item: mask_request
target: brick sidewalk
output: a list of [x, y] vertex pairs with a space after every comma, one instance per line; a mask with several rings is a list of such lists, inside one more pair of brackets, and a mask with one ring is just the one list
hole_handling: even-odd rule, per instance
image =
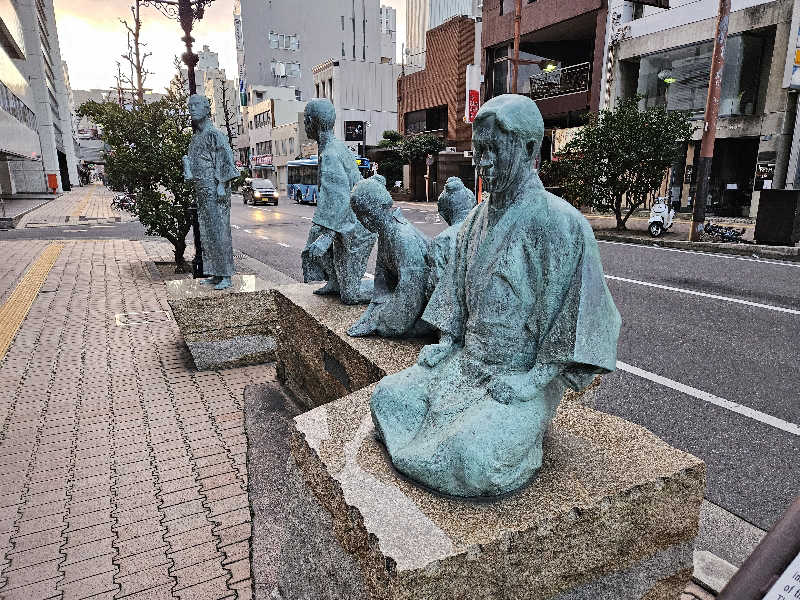
[[111, 201], [116, 193], [101, 185], [94, 184], [74, 189], [39, 208], [25, 215], [16, 228], [79, 224], [87, 221], [106, 222], [114, 222], [118, 219], [123, 222], [131, 221], [133, 217], [129, 213], [111, 209]]
[[[154, 277], [143, 242], [113, 241], [65, 242], [0, 368], [0, 596], [7, 599], [68, 598], [250, 598], [251, 592], [249, 547], [250, 529], [241, 392], [247, 384], [273, 381], [274, 371], [268, 366], [199, 373], [194, 370], [166, 303], [164, 282]], [[46, 241], [0, 241], [0, 253], [14, 258], [0, 274], [0, 290], [7, 298], [26, 268], [50, 245]], [[7, 319], [0, 328], [14, 327]], [[152, 324], [123, 325], [150, 320]], [[161, 244], [166, 259], [170, 250]]]

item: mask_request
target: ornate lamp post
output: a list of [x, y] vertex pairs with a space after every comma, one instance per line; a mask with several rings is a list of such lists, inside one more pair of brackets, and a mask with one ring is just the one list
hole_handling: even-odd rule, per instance
[[[139, 0], [143, 6], [151, 6], [169, 18], [178, 19], [184, 32], [182, 40], [185, 44], [187, 50], [182, 56], [183, 62], [187, 65], [189, 89], [189, 94], [197, 94], [195, 71], [199, 58], [197, 54], [193, 53], [192, 46], [194, 39], [191, 35], [194, 22], [203, 18], [206, 5], [210, 5], [214, 0]], [[193, 261], [193, 278], [203, 277], [202, 251], [196, 203], [190, 209], [192, 217], [195, 254]]]

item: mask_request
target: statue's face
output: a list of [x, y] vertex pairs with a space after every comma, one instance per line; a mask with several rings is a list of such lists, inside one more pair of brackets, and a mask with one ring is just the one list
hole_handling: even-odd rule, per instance
[[476, 163], [483, 181], [483, 189], [488, 192], [499, 193], [505, 193], [517, 179], [527, 160], [523, 147], [515, 135], [502, 131], [496, 122], [494, 115], [476, 122], [473, 132], [473, 144]]
[[313, 118], [308, 112], [304, 116], [304, 125], [307, 137], [311, 139], [317, 140], [317, 133]]
[[190, 98], [188, 105], [189, 114], [194, 122], [199, 121], [210, 115], [210, 109], [205, 101], [198, 98]]

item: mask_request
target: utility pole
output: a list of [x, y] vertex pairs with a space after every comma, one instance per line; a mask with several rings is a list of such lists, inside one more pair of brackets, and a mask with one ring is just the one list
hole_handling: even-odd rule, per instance
[[731, 0], [720, 0], [716, 31], [707, 99], [704, 118], [704, 126], [697, 172], [697, 185], [693, 208], [693, 212], [689, 236], [689, 241], [697, 241], [703, 230], [705, 218], [705, 209], [709, 189], [719, 109], [727, 39], [731, 6]]
[[512, 93], [516, 94], [518, 91], [518, 75], [520, 59], [519, 57], [520, 53], [521, 22], [522, 0], [515, 0], [514, 27], [514, 36], [513, 49], [514, 55], [512, 65]]

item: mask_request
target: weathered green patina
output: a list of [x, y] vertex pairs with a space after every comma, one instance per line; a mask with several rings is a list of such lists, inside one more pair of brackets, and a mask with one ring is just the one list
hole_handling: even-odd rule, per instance
[[318, 191], [317, 203], [307, 244], [302, 254], [304, 277], [307, 283], [312, 277], [327, 276], [327, 284], [314, 292], [321, 295], [338, 294], [345, 304], [369, 303], [372, 293], [371, 281], [362, 281], [376, 236], [365, 229], [355, 216], [350, 206], [350, 193], [354, 185], [362, 179], [353, 153], [333, 133], [336, 114], [332, 103], [326, 99], [314, 99], [307, 104], [304, 115], [304, 122], [307, 135], [318, 142]]
[[620, 317], [606, 285], [597, 246], [591, 227], [576, 209], [545, 190], [533, 165], [543, 138], [543, 119], [533, 100], [519, 95], [504, 95], [489, 100], [478, 113], [473, 132], [474, 151], [489, 198], [470, 213], [458, 232], [455, 252], [422, 317], [442, 333], [439, 344], [424, 347], [415, 366], [382, 379], [371, 398], [372, 418], [396, 468], [421, 484], [447, 494], [468, 497], [495, 496], [513, 491], [532, 481], [542, 464], [542, 439], [566, 387], [582, 389], [597, 375], [614, 370]]
[[476, 206], [476, 198], [472, 191], [465, 187], [461, 179], [457, 177], [449, 177], [443, 190], [438, 199], [438, 210], [441, 217], [450, 226], [432, 239], [428, 254], [428, 263], [430, 267], [430, 273], [427, 288], [427, 295], [430, 297], [444, 273], [451, 256], [455, 253], [457, 233], [469, 213]]
[[194, 131], [188, 150], [188, 155], [183, 157], [185, 180], [194, 182], [202, 247], [203, 271], [211, 277], [202, 283], [214, 284], [217, 290], [231, 288], [231, 277], [234, 273], [233, 249], [230, 222], [231, 194], [230, 182], [240, 175], [234, 163], [232, 151], [228, 138], [210, 121], [210, 104], [207, 97], [196, 94], [189, 97], [188, 106]]
[[430, 327], [420, 320], [427, 300], [426, 287], [429, 275], [429, 268], [426, 261], [429, 241], [417, 228], [403, 217], [399, 209], [393, 209], [393, 199], [385, 187], [386, 179], [379, 174], [357, 183], [351, 195], [351, 206], [359, 221], [369, 230], [378, 234], [378, 247], [375, 272], [373, 297], [365, 313], [348, 331], [349, 336], [360, 337], [374, 334], [386, 337], [416, 337], [431, 332]]

